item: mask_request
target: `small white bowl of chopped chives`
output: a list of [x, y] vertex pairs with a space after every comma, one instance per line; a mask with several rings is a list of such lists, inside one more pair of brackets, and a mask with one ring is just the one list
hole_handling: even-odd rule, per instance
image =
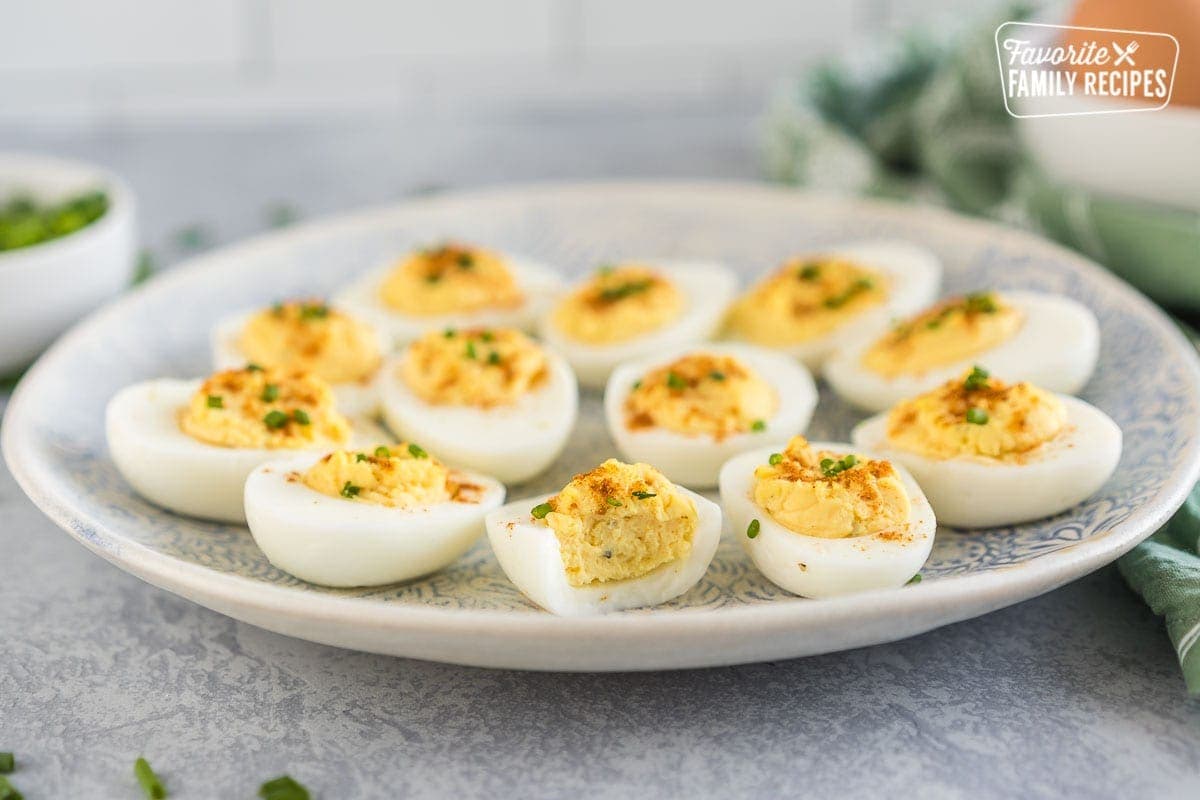
[[136, 256], [136, 218], [134, 196], [122, 179], [98, 166], [41, 155], [0, 152], [0, 376], [5, 376], [31, 362], [61, 331], [120, 291], [130, 283]]

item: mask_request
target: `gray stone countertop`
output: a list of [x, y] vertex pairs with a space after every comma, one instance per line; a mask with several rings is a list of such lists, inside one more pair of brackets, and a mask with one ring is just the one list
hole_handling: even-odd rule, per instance
[[[138, 798], [131, 763], [143, 753], [164, 778], [173, 798], [251, 798], [262, 780], [289, 772], [323, 798], [514, 797], [1005, 797], [1200, 797], [1200, 702], [1188, 700], [1163, 626], [1109, 567], [1049, 594], [998, 612], [897, 643], [819, 657], [730, 668], [640, 674], [538, 674], [458, 667], [350, 652], [294, 640], [236, 622], [137, 580], [87, 552], [43, 518], [0, 466], [0, 750], [15, 751], [20, 769], [10, 778], [27, 798]], [[141, 199], [144, 237], [164, 262], [179, 257], [180, 229], [199, 222], [213, 244], [260, 230], [268, 206], [285, 200], [306, 216], [397, 199], [420, 189], [539, 179], [629, 176], [755, 177], [753, 129], [743, 115], [685, 119], [544, 120], [473, 126], [340, 125], [48, 135], [0, 130], [0, 148], [33, 148], [98, 160], [128, 175]]]

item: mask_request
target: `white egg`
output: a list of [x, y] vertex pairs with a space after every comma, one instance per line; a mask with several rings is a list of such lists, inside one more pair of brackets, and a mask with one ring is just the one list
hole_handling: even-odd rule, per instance
[[554, 495], [547, 495], [516, 501], [488, 514], [486, 524], [489, 541], [500, 565], [508, 577], [527, 598], [548, 611], [561, 616], [582, 616], [659, 605], [683, 594], [697, 584], [707, 571], [720, 541], [722, 522], [721, 510], [718, 504], [680, 487], [679, 492], [693, 501], [697, 512], [697, 523], [690, 552], [685, 558], [664, 564], [641, 577], [577, 587], [568, 582], [556, 533], [549, 526], [535, 523], [529, 511]]
[[[214, 371], [243, 368], [249, 361], [238, 344], [247, 321], [260, 311], [252, 309], [223, 319], [212, 330], [210, 338]], [[369, 380], [331, 384], [339, 411], [350, 416], [370, 416], [378, 412], [378, 390], [374, 382], [379, 370]], [[386, 354], [392, 351], [391, 342], [376, 329], [371, 329], [377, 338], [380, 352]]]
[[370, 323], [392, 340], [394, 347], [404, 346], [431, 329], [486, 327], [513, 327], [532, 333], [538, 320], [552, 302], [554, 296], [561, 288], [562, 282], [557, 273], [546, 265], [525, 257], [505, 253], [505, 262], [523, 296], [522, 304], [512, 309], [492, 309], [449, 314], [423, 315], [409, 315], [388, 306], [381, 299], [380, 288], [385, 278], [395, 266], [394, 260], [363, 275], [334, 297], [334, 304]]
[[565, 356], [573, 368], [581, 384], [587, 387], [600, 388], [618, 364], [682, 346], [707, 340], [717, 333], [721, 325], [725, 309], [736, 292], [737, 278], [727, 267], [715, 263], [648, 259], [628, 259], [626, 263], [645, 264], [668, 279], [683, 294], [685, 306], [679, 317], [663, 326], [632, 339], [610, 344], [590, 344], [567, 337], [554, 323], [552, 311], [542, 317], [539, 332], [544, 341]]
[[[749, 345], [710, 344], [681, 348], [663, 355], [623, 364], [614, 371], [607, 384], [604, 401], [608, 430], [621, 453], [629, 460], [651, 463], [674, 482], [694, 488], [716, 487], [720, 467], [734, 455], [773, 442], [784, 442], [807, 428], [817, 402], [817, 389], [807, 369], [786, 355]], [[635, 383], [647, 373], [690, 353], [726, 354], [739, 359], [773, 388], [778, 404], [775, 414], [765, 420], [764, 431], [735, 434], [718, 440], [711, 435], [688, 435], [660, 428], [630, 430], [625, 421], [624, 404]]]
[[502, 484], [487, 476], [468, 472], [463, 477], [483, 490], [477, 503], [449, 501], [417, 508], [403, 509], [322, 494], [288, 475], [307, 470], [320, 456], [310, 454], [285, 460], [271, 461], [257, 467], [245, 481], [244, 498], [246, 520], [256, 543], [273, 565], [307, 582], [336, 587], [386, 585], [437, 572], [459, 558], [483, 535], [485, 514], [502, 505], [506, 492]]
[[939, 291], [942, 274], [941, 262], [935, 254], [925, 248], [902, 241], [878, 240], [843, 244], [820, 250], [821, 255], [843, 258], [884, 275], [888, 282], [887, 294], [883, 302], [849, 318], [840, 326], [821, 336], [778, 349], [798, 359], [814, 372], [821, 369], [825, 361], [838, 346], [867, 331], [882, 331], [894, 319], [914, 313], [932, 302]]
[[451, 465], [477, 470], [497, 477], [507, 483], [519, 483], [544, 471], [561, 453], [574, 427], [578, 412], [578, 387], [570, 367], [562, 357], [547, 350], [548, 378], [540, 387], [522, 396], [512, 405], [483, 408], [461, 405], [437, 405], [429, 403], [412, 391], [399, 374], [403, 353], [385, 364], [379, 383], [385, 423], [401, 438], [418, 442]]
[[[881, 536], [872, 534], [837, 539], [816, 537], [795, 532], [778, 523], [753, 498], [756, 467], [767, 464], [772, 448], [764, 448], [734, 457], [721, 469], [720, 496], [732, 529], [757, 567], [768, 579], [785, 590], [804, 597], [821, 598], [902, 586], [921, 570], [931, 551], [935, 536], [936, 524], [934, 513], [916, 480], [898, 464], [892, 462], [910, 499], [911, 513], [908, 528], [904, 535]], [[844, 454], [853, 453], [874, 458], [882, 457], [842, 443], [813, 442], [812, 449]], [[759, 520], [758, 533], [753, 539], [747, 536], [752, 520]]]
[[[156, 505], [181, 514], [228, 522], [244, 522], [242, 491], [246, 477], [259, 465], [293, 451], [223, 447], [204, 443], [183, 432], [179, 427], [178, 415], [202, 383], [197, 380], [158, 379], [129, 386], [119, 391], [109, 402], [106, 409], [106, 431], [109, 450], [120, 473], [139, 495]], [[386, 433], [368, 421], [355, 419], [353, 423], [352, 441], [365, 445], [390, 440]], [[325, 451], [329, 446], [325, 444], [311, 449]]]
[[908, 468], [924, 489], [941, 524], [957, 527], [976, 528], [1010, 525], [1054, 515], [1078, 504], [1097, 492], [1114, 472], [1122, 450], [1122, 431], [1106, 414], [1084, 401], [1065, 395], [1059, 396], [1068, 413], [1066, 431], [1016, 464], [984, 457], [963, 457], [938, 460], [892, 446], [887, 435], [887, 413], [879, 414], [860, 423], [851, 434], [855, 445], [872, 450]]
[[875, 330], [855, 337], [825, 363], [824, 376], [841, 398], [865, 410], [878, 411], [888, 408], [904, 399], [932, 389], [977, 364], [1012, 381], [1028, 381], [1051, 391], [1073, 394], [1081, 389], [1093, 373], [1099, 353], [1100, 335], [1096, 317], [1087, 307], [1066, 297], [1035, 292], [1006, 290], [999, 293], [1005, 301], [1022, 312], [1023, 320], [1015, 335], [1001, 344], [955, 363], [916, 375], [904, 375], [888, 378], [865, 367], [862, 362], [863, 354], [883, 333]]

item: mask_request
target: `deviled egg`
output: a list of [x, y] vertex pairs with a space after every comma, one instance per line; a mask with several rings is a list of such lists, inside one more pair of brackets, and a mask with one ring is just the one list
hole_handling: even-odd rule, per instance
[[798, 358], [811, 369], [817, 370], [836, 347], [862, 332], [883, 329], [891, 319], [913, 313], [935, 299], [941, 280], [941, 264], [935, 255], [921, 247], [898, 241], [877, 241], [836, 247], [822, 252], [791, 258], [741, 296], [726, 315], [725, 330], [729, 338], [778, 349]]
[[531, 330], [562, 284], [558, 276], [546, 266], [529, 259], [457, 242], [450, 242], [405, 254], [394, 262], [368, 273], [335, 297], [335, 304], [370, 322], [389, 337], [396, 346], [406, 344], [433, 328], [482, 326], [509, 327]]
[[262, 464], [245, 481], [244, 500], [247, 523], [257, 545], [275, 566], [307, 582], [336, 587], [382, 585], [407, 580], [436, 572], [459, 558], [483, 534], [485, 514], [503, 504], [506, 489], [492, 477], [449, 469], [415, 443], [402, 443], [355, 450], [338, 450], [319, 457], [308, 455]]
[[1122, 431], [1106, 414], [1080, 399], [1051, 393], [1027, 382], [1007, 384], [977, 367], [926, 393], [913, 398], [859, 424], [852, 433], [856, 446], [872, 449], [906, 466], [918, 479], [942, 524], [971, 528], [1007, 525], [1050, 516], [1072, 507], [1095, 493], [1114, 472], [1122, 450]]
[[210, 336], [215, 370], [235, 369], [249, 363], [286, 370], [311, 372], [332, 384], [340, 411], [352, 415], [370, 415], [377, 409], [377, 395], [373, 382], [390, 347], [388, 342], [371, 326], [317, 299], [280, 302], [270, 307], [229, 317], [218, 323]]
[[564, 616], [587, 615], [662, 604], [688, 591], [704, 576], [719, 544], [722, 524], [721, 507], [699, 495], [672, 484], [661, 472], [645, 464], [626, 464], [610, 459], [588, 473], [577, 475], [559, 493], [512, 502], [486, 516], [488, 538], [502, 570], [524, 595], [547, 611]]
[[564, 297], [541, 322], [540, 333], [544, 341], [565, 356], [584, 386], [600, 387], [620, 362], [654, 355], [668, 349], [704, 341], [719, 330], [723, 310], [736, 290], [736, 278], [728, 269], [715, 263], [645, 260], [602, 266]]
[[882, 411], [904, 399], [934, 388], [977, 363], [1013, 380], [1026, 380], [1052, 391], [1073, 394], [1079, 391], [1091, 376], [1097, 362], [1100, 340], [1097, 318], [1086, 306], [1068, 298], [1033, 291], [982, 291], [946, 299], [883, 332], [859, 337], [834, 354], [825, 365], [824, 375], [841, 398], [870, 411]]
[[309, 373], [250, 367], [219, 372], [203, 381], [162, 379], [144, 382], [121, 389], [108, 403], [106, 411], [107, 444], [118, 469], [135, 490], [147, 500], [175, 512], [214, 520], [243, 522], [242, 488], [248, 474], [258, 465], [279, 456], [281, 451], [326, 450], [364, 438], [378, 441], [381, 431], [365, 423], [356, 431], [351, 422], [336, 409], [333, 391], [325, 381]]
[[775, 441], [784, 441], [807, 428], [817, 401], [817, 390], [806, 368], [786, 355], [747, 345], [709, 344], [620, 365], [609, 378], [605, 396], [605, 412], [609, 432], [625, 459], [654, 463], [670, 480], [695, 488], [715, 487], [721, 465], [735, 454]]
[[720, 496], [731, 525], [758, 569], [777, 586], [803, 597], [824, 598], [868, 590], [901, 587], [920, 571], [932, 548], [936, 529], [934, 513], [916, 481], [901, 466], [840, 443], [810, 443], [798, 435], [777, 453], [768, 448], [747, 452], [730, 460], [720, 471]]
[[480, 470], [508, 482], [520, 482], [545, 470], [562, 451], [575, 423], [578, 409], [578, 390], [574, 376], [563, 358], [546, 350], [518, 330], [502, 328], [448, 329], [428, 332], [387, 365], [379, 384], [386, 423], [403, 438], [418, 438], [453, 465]]

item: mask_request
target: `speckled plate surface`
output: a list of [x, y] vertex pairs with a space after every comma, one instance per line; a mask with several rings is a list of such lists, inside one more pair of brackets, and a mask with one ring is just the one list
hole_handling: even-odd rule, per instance
[[[821, 197], [753, 185], [702, 183], [649, 183], [533, 186], [443, 196], [296, 228], [202, 256], [93, 315], [64, 337], [28, 374], [10, 402], [3, 431], [3, 449], [15, 479], [44, 512], [88, 548], [149, 582], [239, 619], [293, 636], [361, 650], [493, 667], [577, 670], [655, 669], [728, 664], [806, 655], [898, 639], [1035, 596], [1110, 562], [1153, 531], [1180, 505], [1200, 470], [1200, 365], [1191, 347], [1163, 314], [1132, 289], [1076, 255], [1032, 236], [930, 209]], [[1096, 310], [1104, 334], [1099, 370], [1082, 395], [1111, 415], [1125, 431], [1125, 450], [1117, 473], [1095, 498], [1065, 514], [1032, 524], [977, 533], [940, 532], [921, 584], [820, 602], [791, 597], [765, 581], [731, 538], [724, 541], [706, 578], [688, 594], [662, 607], [581, 620], [556, 618], [526, 603], [500, 572], [484, 541], [442, 574], [404, 586], [336, 591], [307, 585], [273, 568], [255, 547], [246, 529], [175, 517], [132, 496], [107, 455], [103, 432], [103, 404], [120, 387], [149, 377], [201, 375], [208, 370], [206, 338], [210, 324], [230, 310], [292, 294], [325, 292], [403, 248], [454, 235], [537, 256], [573, 275], [626, 252], [725, 260], [748, 280], [794, 250], [861, 237], [901, 237], [929, 246], [945, 260], [947, 291], [984, 287], [1033, 288], [1072, 296]], [[528, 484], [509, 488], [513, 498], [555, 490], [577, 470], [615, 452], [603, 426], [599, 395], [585, 394], [574, 442], [549, 472]], [[810, 436], [844, 441], [857, 416], [824, 389]]]

